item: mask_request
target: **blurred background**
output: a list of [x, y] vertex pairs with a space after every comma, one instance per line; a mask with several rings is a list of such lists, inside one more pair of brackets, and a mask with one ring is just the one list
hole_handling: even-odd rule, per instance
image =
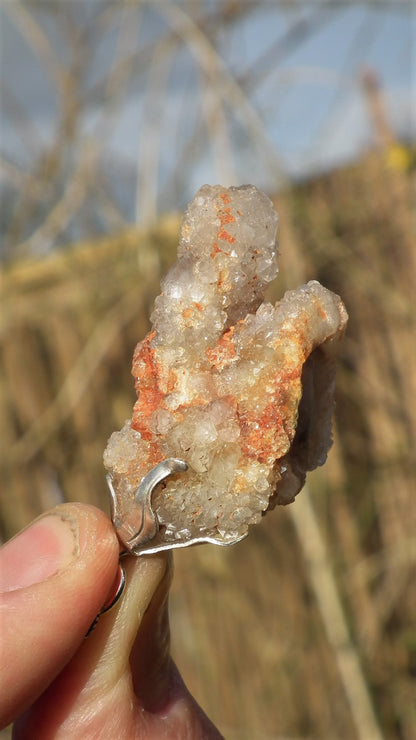
[[416, 736], [416, 481], [414, 451], [416, 445], [415, 244], [416, 95], [414, 90], [416, 23], [413, 2], [266, 2], [246, 0], [89, 0], [83, 3], [66, 0], [3, 0], [0, 5], [0, 228], [1, 234], [0, 405], [1, 445], [0, 533], [3, 541], [44, 510], [64, 500], [88, 501], [108, 510], [102, 455], [108, 436], [131, 416], [134, 394], [130, 368], [134, 345], [144, 336], [160, 279], [175, 259], [181, 211], [203, 183], [256, 184], [273, 198], [280, 216], [280, 274], [270, 299], [314, 277], [343, 297], [350, 314], [349, 329], [340, 351], [333, 447], [325, 467], [313, 473], [294, 505], [271, 512], [244, 542], [228, 550], [206, 546], [177, 553], [171, 607], [174, 656], [192, 692], [228, 740], [413, 740]]

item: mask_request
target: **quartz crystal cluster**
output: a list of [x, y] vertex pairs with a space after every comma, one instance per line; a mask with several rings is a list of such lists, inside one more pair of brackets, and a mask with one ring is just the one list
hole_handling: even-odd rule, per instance
[[110, 437], [103, 461], [111, 476], [120, 509], [126, 513], [141, 479], [160, 461], [170, 456], [186, 461], [189, 470], [171, 477], [154, 492], [152, 501], [164, 543], [186, 543], [195, 538], [211, 538], [225, 543], [245, 534], [249, 525], [259, 522], [264, 512], [272, 506], [291, 502], [304, 484], [306, 472], [324, 463], [331, 440], [331, 419], [335, 375], [334, 349], [346, 326], [347, 314], [340, 298], [314, 281], [286, 293], [276, 305], [263, 302], [265, 290], [278, 273], [276, 236], [278, 217], [269, 198], [253, 186], [230, 188], [205, 186], [200, 189], [186, 211], [181, 229], [177, 261], [165, 277], [151, 317], [152, 331], [136, 347], [132, 364], [137, 396], [132, 419]]

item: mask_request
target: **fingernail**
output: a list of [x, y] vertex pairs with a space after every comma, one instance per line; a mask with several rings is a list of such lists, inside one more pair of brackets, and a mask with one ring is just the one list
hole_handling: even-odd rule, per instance
[[79, 551], [78, 538], [78, 525], [76, 519], [62, 517], [59, 513], [43, 516], [21, 532], [0, 549], [0, 592], [4, 593], [31, 586], [44, 581], [66, 567], [76, 558]]

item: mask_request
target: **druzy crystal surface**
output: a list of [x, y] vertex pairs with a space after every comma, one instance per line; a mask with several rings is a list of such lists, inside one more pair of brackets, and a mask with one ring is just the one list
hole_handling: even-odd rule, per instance
[[324, 463], [331, 440], [331, 419], [335, 374], [334, 349], [346, 326], [347, 314], [340, 298], [314, 281], [286, 293], [276, 305], [263, 302], [265, 290], [278, 273], [277, 226], [279, 218], [269, 198], [253, 186], [234, 188], [203, 186], [186, 210], [181, 229], [177, 261], [165, 277], [151, 317], [152, 331], [135, 348], [132, 368], [137, 394], [132, 419], [110, 437], [103, 459], [112, 479], [120, 510], [127, 511], [141, 479], [160, 461], [170, 456], [187, 461], [188, 470], [170, 478], [154, 492], [152, 503], [161, 528], [160, 536], [165, 543], [182, 543], [204, 536], [226, 542], [246, 533], [248, 525], [258, 522], [267, 508], [291, 502], [304, 484], [306, 472]]

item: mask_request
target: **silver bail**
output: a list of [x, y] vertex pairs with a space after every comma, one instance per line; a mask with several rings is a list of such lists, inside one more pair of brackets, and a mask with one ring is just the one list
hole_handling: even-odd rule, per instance
[[156, 515], [152, 507], [152, 494], [157, 485], [170, 475], [187, 470], [188, 466], [185, 461], [174, 458], [167, 458], [156, 465], [142, 480], [137, 490], [127, 515], [122, 517], [112, 481], [111, 476], [107, 474], [107, 481], [111, 498], [111, 516], [118, 538], [127, 551], [136, 555], [140, 554], [141, 548], [155, 538], [159, 530], [159, 523]]

